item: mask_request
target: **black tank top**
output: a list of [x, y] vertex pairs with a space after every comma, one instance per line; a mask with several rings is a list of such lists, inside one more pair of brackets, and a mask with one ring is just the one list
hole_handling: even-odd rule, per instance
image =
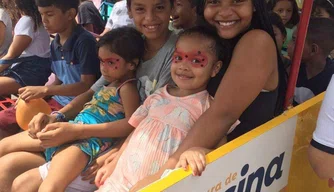
[[275, 88], [277, 89], [270, 92], [261, 92], [257, 97], [248, 107], [242, 114], [239, 119], [241, 123], [236, 128], [232, 133], [227, 136], [228, 140], [230, 141], [244, 134], [265, 123], [275, 117], [276, 103], [278, 96], [278, 88]]
[[[275, 90], [268, 92], [261, 92], [242, 114], [239, 119], [241, 123], [237, 126], [235, 130], [227, 136], [229, 142], [230, 141], [248, 132], [274, 118], [277, 111], [276, 105], [278, 98], [278, 86]], [[208, 90], [211, 95], [214, 96], [218, 88], [223, 76], [227, 70], [227, 66], [223, 67], [216, 77], [211, 79], [208, 86]], [[218, 97], [214, 99], [219, 99]]]

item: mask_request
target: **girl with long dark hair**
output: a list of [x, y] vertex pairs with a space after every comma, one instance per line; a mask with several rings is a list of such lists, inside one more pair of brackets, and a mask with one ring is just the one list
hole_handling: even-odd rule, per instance
[[14, 31], [14, 38], [7, 53], [0, 61], [0, 95], [16, 94], [19, 88], [26, 86], [41, 86], [46, 83], [51, 72], [51, 63], [49, 58], [50, 54], [50, 40], [49, 35], [44, 28], [40, 14], [34, 0], [15, 0], [16, 7], [22, 16], [16, 25]]

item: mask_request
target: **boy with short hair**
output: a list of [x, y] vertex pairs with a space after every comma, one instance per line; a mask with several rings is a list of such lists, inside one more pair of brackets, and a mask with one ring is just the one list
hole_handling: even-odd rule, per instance
[[[27, 101], [37, 98], [43, 98], [47, 96], [54, 96], [48, 102], [53, 110], [57, 110], [68, 104], [73, 98], [89, 89], [92, 84], [96, 81], [99, 76], [99, 62], [96, 49], [96, 41], [91, 34], [78, 25], [75, 20], [78, 10], [79, 0], [73, 0], [69, 1], [65, 0], [36, 0], [36, 3], [42, 16], [43, 25], [50, 34], [54, 33], [58, 33], [51, 45], [51, 50], [52, 70], [56, 77], [53, 84], [46, 86], [29, 86], [19, 89], [20, 98]], [[14, 107], [0, 112], [0, 132], [7, 134], [0, 134], [3, 137], [16, 132], [19, 130], [18, 126], [15, 119], [15, 110]]]
[[[334, 49], [334, 21], [330, 19], [324, 18], [311, 18], [306, 39], [301, 62], [300, 70], [297, 82], [294, 98], [294, 104], [296, 105], [300, 104], [313, 97], [325, 91], [329, 83], [334, 72], [334, 65], [327, 56], [329, 55], [330, 51]], [[294, 32], [293, 37], [293, 41], [291, 41], [288, 47], [289, 56], [292, 57], [293, 50], [295, 46], [296, 32]]]

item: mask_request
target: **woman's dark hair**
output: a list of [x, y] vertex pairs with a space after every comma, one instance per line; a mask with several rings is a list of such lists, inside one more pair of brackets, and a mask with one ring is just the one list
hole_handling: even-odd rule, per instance
[[42, 19], [34, 0], [15, 0], [16, 7], [25, 15], [31, 17], [34, 22], [34, 28], [35, 32], [41, 25], [42, 27]]
[[320, 7], [321, 8], [325, 9], [326, 11], [330, 16], [330, 18], [334, 19], [334, 0], [315, 0], [313, 6], [313, 13], [315, 12], [316, 8]]
[[287, 36], [287, 32], [280, 16], [274, 12], [270, 12], [269, 15], [270, 20], [273, 26], [276, 26], [280, 31], [283, 35], [285, 37]]
[[[128, 10], [131, 6], [131, 4], [132, 0], [127, 0], [127, 4]], [[170, 0], [171, 7], [175, 6], [174, 5], [174, 1], [176, 0]]]
[[[252, 29], [259, 29], [267, 32], [272, 38], [276, 44], [275, 36], [273, 30], [272, 25], [269, 18], [269, 14], [267, 10], [267, 5], [265, 0], [252, 0], [255, 11], [252, 18], [251, 25], [247, 31], [239, 35], [234, 38], [229, 40], [230, 51], [229, 61], [223, 65], [222, 70], [218, 73], [216, 77], [212, 79], [214, 81], [221, 80], [229, 65], [230, 61], [232, 57], [233, 50], [236, 45], [242, 36], [248, 31]], [[287, 76], [286, 71], [284, 67], [282, 59], [280, 56], [280, 49], [279, 51], [276, 45], [277, 55], [277, 63], [279, 74], [279, 85], [278, 89], [279, 95], [276, 104], [276, 113], [277, 115], [282, 113], [284, 109], [283, 106], [286, 92], [287, 84]], [[203, 0], [201, 5], [197, 9], [199, 15], [203, 15], [206, 2], [206, 0]], [[217, 85], [211, 84], [217, 87], [209, 88], [211, 89], [210, 94], [214, 95], [219, 85], [217, 82]], [[208, 26], [208, 24], [205, 25]]]
[[[97, 48], [105, 47], [106, 45], [110, 51], [111, 52], [115, 53], [122, 57], [126, 62], [133, 62], [133, 60], [137, 59], [141, 60], [144, 54], [144, 40], [141, 34], [135, 29], [131, 27], [121, 27], [112, 30], [104, 35], [100, 39], [97, 43]], [[139, 63], [135, 65], [138, 66]]]
[[178, 41], [184, 37], [188, 36], [197, 35], [205, 38], [211, 42], [210, 48], [212, 52], [216, 55], [218, 61], [222, 61], [223, 63], [227, 61], [228, 54], [229, 48], [228, 49], [228, 44], [224, 42], [216, 32], [216, 31], [211, 28], [209, 28], [202, 26], [195, 26], [180, 33], [177, 40]]
[[274, 8], [279, 1], [288, 1], [292, 3], [293, 10], [292, 11], [292, 15], [290, 20], [286, 25], [290, 28], [291, 28], [298, 24], [300, 19], [299, 13], [299, 9], [297, 4], [296, 1], [297, 0], [269, 0], [267, 5], [269, 9], [269, 10], [273, 11]]

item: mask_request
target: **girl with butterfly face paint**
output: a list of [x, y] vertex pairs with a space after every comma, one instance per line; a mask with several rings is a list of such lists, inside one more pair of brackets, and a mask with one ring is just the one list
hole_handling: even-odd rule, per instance
[[210, 78], [215, 76], [219, 67], [220, 69], [223, 61], [219, 61], [215, 54], [215, 51], [210, 48], [211, 41], [203, 41], [204, 38], [202, 36], [194, 34], [195, 35], [180, 37], [176, 45], [176, 49], [173, 56], [173, 60], [171, 68], [171, 72], [172, 78], [175, 83], [178, 87], [178, 91], [184, 95], [194, 94], [199, 91], [205, 90], [207, 85]]

